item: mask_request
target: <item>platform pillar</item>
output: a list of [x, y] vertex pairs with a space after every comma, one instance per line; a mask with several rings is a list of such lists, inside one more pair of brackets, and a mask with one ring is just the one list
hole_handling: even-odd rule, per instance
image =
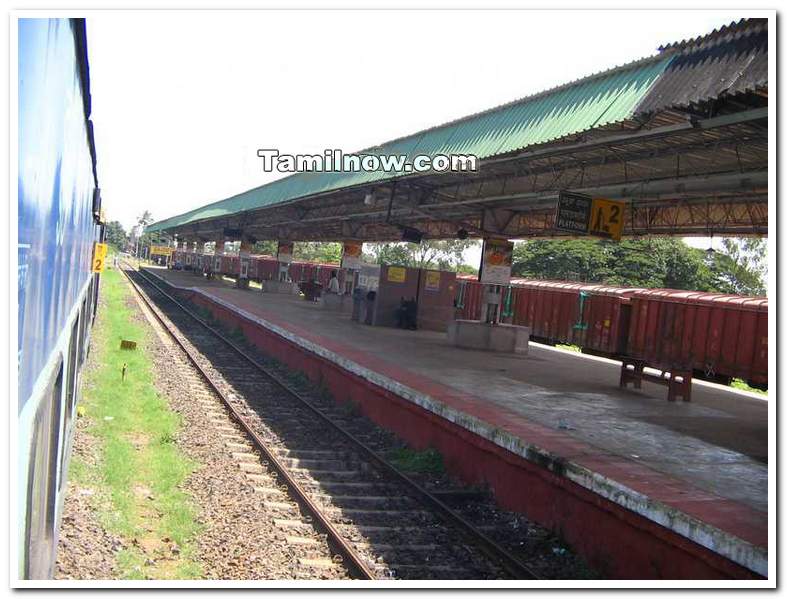
[[277, 246], [277, 256], [276, 256], [278, 264], [277, 279], [280, 282], [286, 282], [290, 280], [289, 271], [290, 265], [293, 259], [294, 249], [294, 242], [285, 240], [279, 240]]
[[513, 243], [505, 239], [489, 238], [484, 238], [483, 242], [479, 272], [479, 281], [485, 284], [483, 299], [483, 305], [481, 318], [486, 324], [495, 325], [500, 323], [503, 288], [510, 283], [513, 248]]
[[213, 256], [207, 260], [207, 266], [206, 275], [208, 279], [218, 276], [220, 279], [222, 272], [222, 258], [225, 254], [225, 245], [227, 241], [222, 232], [215, 239], [215, 244]]
[[502, 296], [502, 287], [499, 285], [486, 285], [484, 291], [484, 302], [485, 308], [484, 321], [488, 324], [498, 324], [500, 321], [500, 307]]
[[236, 283], [236, 287], [242, 289], [248, 289], [249, 285], [249, 275], [250, 259], [252, 244], [247, 238], [243, 238], [240, 243], [239, 254], [239, 274]]
[[206, 251], [206, 243], [202, 242], [195, 241], [194, 246], [193, 269], [193, 274], [202, 276], [204, 274], [204, 270], [203, 257]]
[[176, 237], [173, 242], [174, 247], [174, 251], [169, 260], [169, 268], [179, 269], [183, 269], [183, 260], [182, 253], [185, 247], [185, 242], [178, 240]]

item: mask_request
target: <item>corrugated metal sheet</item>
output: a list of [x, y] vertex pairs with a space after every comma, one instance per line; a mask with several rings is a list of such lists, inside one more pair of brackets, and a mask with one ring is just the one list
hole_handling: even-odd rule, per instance
[[[686, 105], [716, 97], [723, 93], [736, 93], [767, 85], [767, 19], [753, 19], [739, 22], [703, 37], [666, 46], [658, 55], [579, 80], [544, 92], [365, 150], [361, 154], [407, 154], [410, 160], [417, 154], [473, 154], [482, 159], [521, 150], [609, 124], [626, 120], [637, 114]], [[392, 179], [403, 174], [377, 171], [353, 173], [299, 173], [152, 225], [149, 231], [159, 231], [193, 222], [276, 205], [287, 201], [335, 190]]]
[[673, 53], [674, 57], [659, 79], [637, 108], [637, 112], [646, 113], [670, 107], [682, 107], [716, 98], [724, 94], [737, 94], [768, 86], [768, 19], [751, 19], [728, 26], [703, 37], [666, 46], [661, 50], [666, 54]]
[[[668, 56], [656, 56], [471, 116], [386, 143], [360, 153], [389, 154], [407, 154], [410, 159], [417, 154], [473, 154], [482, 159], [514, 151], [629, 118], [638, 104], [672, 59]], [[333, 190], [391, 179], [403, 173], [379, 172], [351, 173], [299, 173], [259, 187], [230, 198], [154, 224], [147, 230], [156, 231], [192, 222], [270, 206], [294, 199]]]

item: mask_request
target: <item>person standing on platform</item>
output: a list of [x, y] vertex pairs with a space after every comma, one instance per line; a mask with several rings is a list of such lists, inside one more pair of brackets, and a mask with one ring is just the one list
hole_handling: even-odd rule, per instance
[[338, 279], [337, 275], [337, 271], [331, 271], [330, 279], [328, 287], [328, 292], [334, 294], [339, 294], [340, 288]]

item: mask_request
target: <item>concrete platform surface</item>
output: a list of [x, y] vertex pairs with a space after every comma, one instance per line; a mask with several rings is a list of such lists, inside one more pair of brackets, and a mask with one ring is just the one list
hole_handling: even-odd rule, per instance
[[157, 269], [153, 272], [180, 288], [194, 288], [214, 300], [226, 304], [294, 339], [391, 389], [406, 398], [520, 455], [535, 449], [563, 459], [569, 464], [567, 474], [572, 480], [759, 573], [767, 573], [768, 506], [768, 451], [767, 400], [717, 385], [695, 382], [690, 403], [666, 401], [666, 388], [645, 381], [641, 390], [618, 388], [619, 363], [531, 343], [528, 356], [500, 354], [451, 347], [445, 334], [367, 326], [294, 297], [234, 289], [228, 281], [208, 281], [189, 273]]

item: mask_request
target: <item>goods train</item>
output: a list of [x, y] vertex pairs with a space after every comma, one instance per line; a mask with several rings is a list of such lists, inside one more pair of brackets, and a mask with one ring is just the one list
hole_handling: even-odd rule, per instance
[[17, 537], [19, 577], [29, 579], [50, 578], [53, 572], [61, 510], [81, 372], [88, 350], [91, 327], [97, 305], [99, 277], [91, 268], [94, 245], [103, 235], [90, 108], [90, 97], [85, 27], [83, 19], [23, 19], [18, 20], [18, 393], [16, 505], [19, 521]]
[[[503, 322], [530, 327], [532, 340], [552, 344], [568, 344], [580, 347], [584, 353], [622, 360], [621, 384], [633, 383], [638, 387], [642, 379], [665, 383], [670, 387], [669, 399], [674, 399], [675, 393], [689, 400], [691, 378], [695, 377], [728, 384], [736, 377], [757, 388], [767, 389], [768, 377], [768, 299], [701, 292], [661, 289], [647, 289], [604, 285], [522, 279], [513, 279], [503, 294], [501, 313]], [[459, 275], [455, 302], [457, 318], [476, 320], [481, 318], [483, 286], [471, 276]], [[317, 281], [326, 286], [332, 270], [338, 270], [338, 265], [292, 262], [288, 274], [293, 281]], [[271, 256], [251, 256], [248, 268], [248, 279], [263, 281], [277, 278], [278, 264]], [[224, 255], [212, 257], [211, 267], [216, 272], [235, 278], [240, 272], [239, 256]], [[194, 252], [177, 251], [174, 262], [187, 269], [196, 268], [206, 257]], [[666, 373], [656, 380], [644, 372], [644, 367], [653, 367]], [[344, 270], [339, 270], [340, 284], [344, 282]]]
[[[174, 255], [172, 263], [185, 270], [194, 270], [203, 272], [208, 263], [211, 272], [232, 277], [239, 277], [241, 265], [239, 255], [221, 255], [217, 256], [186, 251], [178, 250]], [[299, 261], [293, 261], [289, 267], [288, 276], [293, 282], [314, 281], [328, 287], [331, 271], [337, 271], [340, 283], [344, 285], [345, 271], [335, 264], [320, 263]], [[279, 276], [279, 263], [272, 256], [258, 255], [252, 255], [249, 261], [247, 278], [256, 281], [277, 280]]]
[[[576, 283], [515, 279], [502, 295], [502, 322], [530, 327], [532, 339], [551, 344], [568, 344], [580, 347], [583, 352], [618, 359], [638, 376], [648, 366], [689, 379], [696, 377], [729, 384], [733, 378], [740, 378], [755, 388], [768, 389], [768, 298], [666, 289], [647, 289]], [[460, 282], [456, 302], [459, 318], [480, 319], [483, 286], [478, 282], [465, 279]], [[625, 384], [631, 375], [622, 374], [621, 384]]]

